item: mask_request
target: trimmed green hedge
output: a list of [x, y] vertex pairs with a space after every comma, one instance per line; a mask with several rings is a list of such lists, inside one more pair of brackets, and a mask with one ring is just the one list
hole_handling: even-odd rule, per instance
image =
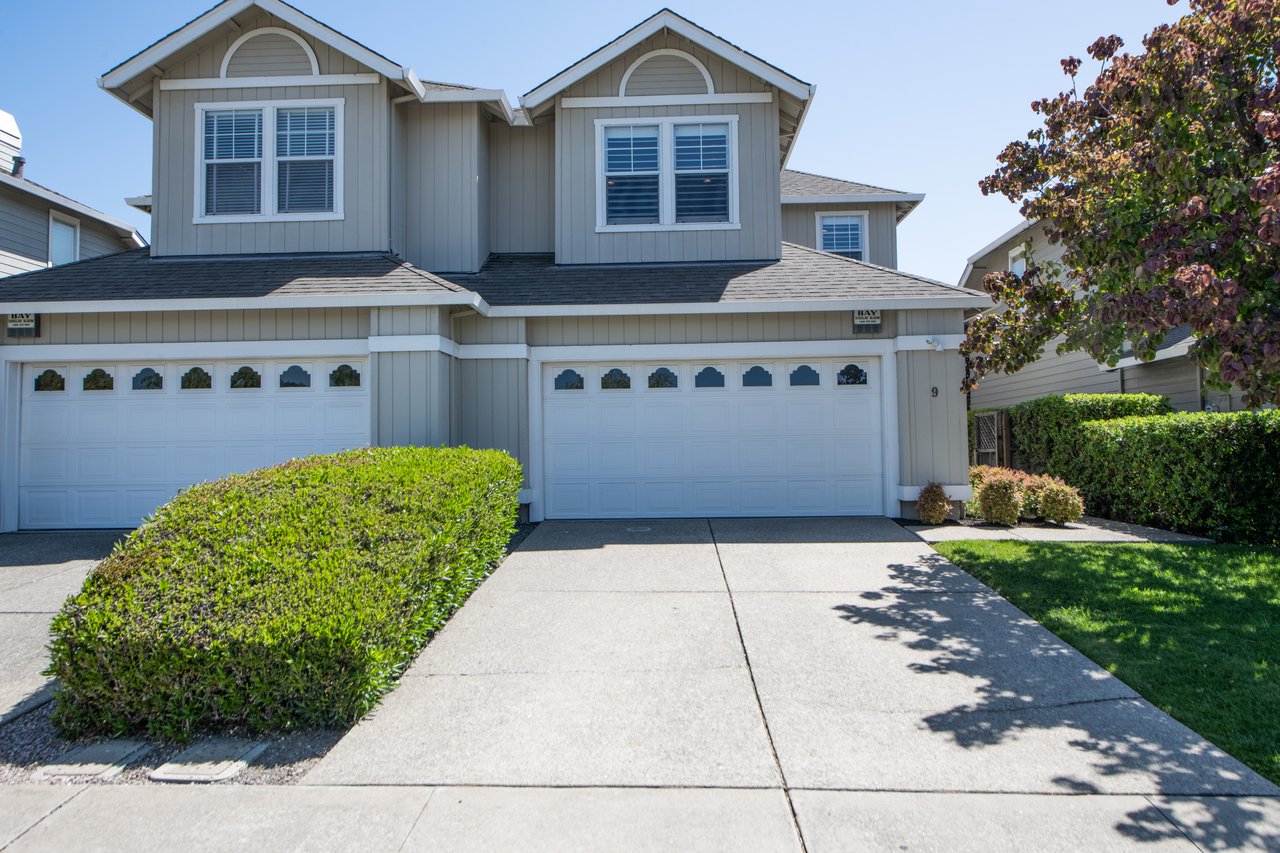
[[1082, 448], [1070, 481], [1082, 490], [1090, 511], [1110, 518], [1206, 535], [1222, 540], [1280, 545], [1280, 410], [1229, 413], [1190, 413], [1089, 422], [1081, 425]]
[[237, 727], [255, 731], [350, 724], [374, 706], [418, 652], [500, 560], [514, 528], [522, 472], [517, 462], [502, 452], [435, 448], [384, 448], [308, 458], [192, 487], [164, 506], [91, 574], [79, 595], [69, 599], [54, 621], [50, 670], [60, 684], [54, 720], [63, 734], [143, 732], [183, 739], [197, 729]]
[[1167, 397], [1148, 394], [1069, 394], [1042, 397], [1009, 407], [1011, 435], [1017, 467], [1036, 473], [1049, 473], [1075, 483], [1072, 474], [1080, 452], [1080, 425], [1088, 421], [1109, 420], [1125, 417], [1162, 415], [1173, 411]]

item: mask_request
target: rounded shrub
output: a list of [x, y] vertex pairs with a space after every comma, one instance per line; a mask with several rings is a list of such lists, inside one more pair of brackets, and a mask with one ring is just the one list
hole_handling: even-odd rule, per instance
[[1042, 477], [1037, 489], [1038, 516], [1045, 521], [1057, 524], [1077, 523], [1084, 515], [1084, 501], [1076, 489], [1055, 478]]
[[1017, 526], [1022, 507], [1023, 489], [1021, 479], [1011, 472], [989, 474], [978, 489], [977, 498], [980, 516], [984, 521], [1007, 526]]
[[931, 482], [922, 488], [917, 500], [917, 513], [921, 521], [931, 525], [942, 524], [951, 515], [951, 503], [942, 484]]

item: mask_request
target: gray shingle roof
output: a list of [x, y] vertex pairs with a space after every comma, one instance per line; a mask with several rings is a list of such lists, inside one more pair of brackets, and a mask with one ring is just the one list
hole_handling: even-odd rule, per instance
[[780, 261], [605, 265], [556, 265], [551, 255], [492, 255], [477, 275], [449, 275], [452, 281], [480, 294], [490, 305], [565, 305], [723, 302], [773, 300], [862, 300], [973, 296], [972, 292], [947, 284], [784, 242]]
[[0, 279], [0, 303], [17, 302], [261, 297], [410, 293], [461, 292], [465, 289], [387, 254], [373, 253], [152, 258], [146, 248], [95, 258]]
[[857, 194], [907, 194], [901, 191], [789, 169], [784, 169], [781, 174], [781, 195], [786, 196], [850, 195]]

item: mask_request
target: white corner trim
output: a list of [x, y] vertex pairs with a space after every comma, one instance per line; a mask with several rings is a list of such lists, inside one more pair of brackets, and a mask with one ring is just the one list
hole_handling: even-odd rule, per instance
[[271, 34], [284, 36], [292, 40], [302, 48], [309, 61], [312, 76], [320, 74], [318, 61], [315, 52], [307, 42], [297, 32], [279, 27], [269, 26], [255, 29], [244, 33], [231, 44], [223, 58], [220, 69], [219, 77], [226, 78], [229, 65], [235, 54], [242, 45], [254, 37]]
[[0, 347], [0, 360], [10, 362], [42, 363], [66, 361], [124, 360], [162, 360], [216, 358], [337, 357], [361, 357], [369, 353], [369, 345], [367, 339], [334, 339], [330, 340], [296, 340], [107, 344], [17, 345]]
[[643, 107], [717, 105], [749, 104], [772, 103], [773, 97], [771, 91], [762, 93], [735, 93], [699, 95], [695, 94], [613, 97], [572, 97], [560, 99], [561, 108], [618, 108]]
[[923, 201], [926, 196], [922, 193], [852, 193], [848, 194], [816, 195], [809, 196], [801, 195], [782, 195], [781, 204], [855, 204], [901, 202], [906, 203], [917, 203]]
[[[972, 499], [973, 495], [972, 488], [967, 484], [961, 485], [943, 485], [947, 498], [954, 501], [967, 501]], [[924, 487], [924, 485], [916, 486], [898, 486], [898, 500], [913, 502], [918, 500], [920, 492]]]
[[656, 56], [675, 56], [686, 60], [700, 72], [706, 85], [706, 94], [715, 94], [715, 87], [711, 76], [705, 65], [694, 56], [685, 51], [672, 48], [662, 48], [647, 52], [633, 62], [628, 68], [624, 74], [619, 87], [619, 96], [625, 97], [627, 85], [634, 71], [648, 60]]
[[222, 78], [160, 79], [159, 84], [161, 91], [184, 90], [202, 90], [307, 86], [362, 85], [378, 84], [382, 77], [375, 73], [354, 73], [350, 74], [295, 75]]

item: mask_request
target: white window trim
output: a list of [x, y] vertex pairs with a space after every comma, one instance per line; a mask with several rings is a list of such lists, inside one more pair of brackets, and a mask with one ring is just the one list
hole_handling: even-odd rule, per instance
[[[660, 231], [696, 231], [741, 230], [739, 204], [739, 173], [738, 114], [696, 116], [659, 117], [596, 118], [595, 127], [596, 233], [614, 233]], [[729, 173], [729, 221], [720, 223], [677, 223], [675, 216], [674, 127], [685, 124], [713, 124], [728, 123], [730, 152]], [[619, 125], [657, 125], [659, 130], [659, 223], [639, 224], [606, 224], [606, 182], [603, 158], [605, 127]]]
[[50, 209], [49, 212], [47, 254], [46, 267], [54, 267], [53, 256], [53, 228], [55, 223], [60, 223], [72, 227], [74, 232], [73, 251], [73, 257], [70, 262], [74, 262], [80, 259], [81, 222], [78, 218]]
[[855, 217], [861, 219], [861, 232], [863, 256], [860, 261], [869, 262], [869, 210], [823, 210], [815, 213], [815, 228], [816, 240], [815, 245], [819, 251], [826, 251], [823, 247], [823, 218], [828, 217], [842, 216]]
[[[309, 221], [334, 221], [344, 219], [344, 98], [260, 101], [200, 102], [195, 104], [194, 186], [195, 190], [193, 224], [220, 224]], [[278, 201], [276, 186], [277, 162], [275, 151], [276, 110], [295, 107], [333, 107], [335, 123], [334, 154], [334, 184], [333, 211], [309, 213], [276, 213]], [[204, 118], [207, 111], [238, 110], [262, 110], [262, 151], [261, 188], [263, 213], [249, 215], [205, 215]]]
[[1015, 262], [1020, 259], [1023, 261], [1025, 270], [1026, 256], [1025, 245], [1021, 245], [1011, 249], [1008, 253], [1008, 261], [1006, 271], [1012, 272]]
[[706, 91], [700, 94], [709, 95], [716, 95], [713, 80], [706, 66], [694, 56], [685, 51], [672, 48], [662, 48], [647, 52], [632, 63], [624, 74], [619, 87], [619, 97], [627, 97], [627, 84], [635, 71], [647, 61], [657, 56], [674, 56], [682, 58], [691, 64], [702, 76], [706, 86]]

